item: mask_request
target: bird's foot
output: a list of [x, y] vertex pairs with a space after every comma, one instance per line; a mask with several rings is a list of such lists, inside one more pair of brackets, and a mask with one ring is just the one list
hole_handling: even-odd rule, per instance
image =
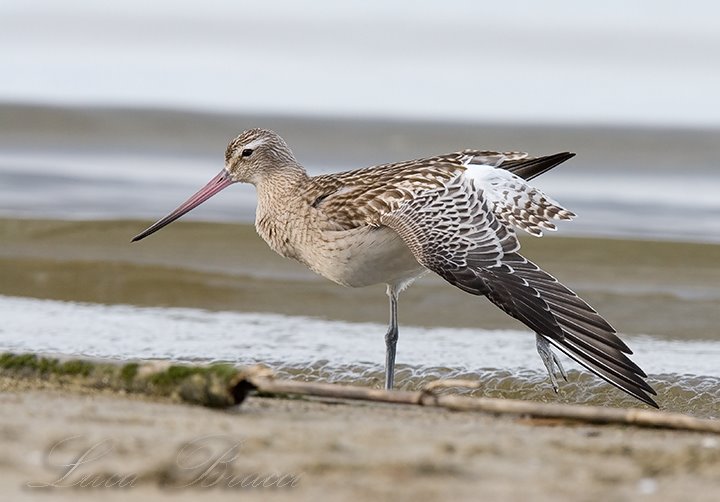
[[564, 380], [567, 381], [567, 375], [563, 367], [561, 362], [556, 355], [551, 349], [551, 344], [542, 336], [536, 333], [536, 344], [537, 350], [547, 370], [553, 389], [557, 395], [559, 391], [559, 387], [557, 382], [555, 369], [556, 367]]

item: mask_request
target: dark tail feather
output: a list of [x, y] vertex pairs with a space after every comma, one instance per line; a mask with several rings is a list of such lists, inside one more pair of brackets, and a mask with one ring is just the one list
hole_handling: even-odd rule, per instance
[[615, 365], [610, 357], [599, 357], [594, 354], [589, 353], [579, 347], [574, 345], [570, 340], [559, 340], [549, 339], [552, 344], [571, 358], [604, 380], [654, 408], [660, 408], [654, 400], [649, 394], [656, 395], [656, 393], [651, 387], [634, 372], [620, 369]]
[[548, 171], [558, 165], [575, 156], [575, 153], [563, 152], [547, 156], [536, 158], [505, 161], [498, 167], [500, 167], [526, 180], [530, 180]]
[[651, 406], [658, 407], [652, 396], [657, 394], [645, 380], [646, 375], [641, 368], [626, 356], [632, 352], [618, 337], [613, 327], [585, 302], [551, 276], [517, 253], [509, 253], [504, 256], [502, 266], [473, 269], [472, 260], [468, 261], [469, 269], [461, 273], [442, 275], [449, 281], [464, 290], [477, 294], [483, 294], [504, 311], [522, 322], [577, 362], [611, 384]]

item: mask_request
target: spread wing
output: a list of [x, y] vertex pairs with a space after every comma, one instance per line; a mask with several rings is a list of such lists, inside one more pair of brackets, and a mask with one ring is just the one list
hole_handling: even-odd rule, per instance
[[[453, 178], [465, 172], [477, 172], [479, 178], [486, 177], [484, 181], [478, 179], [476, 185], [502, 181], [522, 187], [523, 179], [531, 179], [547, 171], [575, 155], [565, 152], [539, 157], [531, 157], [525, 152], [502, 152], [479, 150], [464, 150], [432, 157], [393, 163], [350, 171], [312, 177], [308, 190], [303, 195], [308, 205], [324, 214], [323, 220], [331, 223], [333, 230], [346, 229], [367, 225], [377, 226], [381, 216], [394, 210], [402, 203], [412, 199], [427, 190], [440, 189]], [[512, 215], [508, 210], [507, 217], [502, 220], [513, 224], [523, 220], [524, 214]], [[528, 195], [533, 198], [533, 204], [544, 202], [539, 198], [542, 194], [533, 192]], [[490, 202], [493, 210], [502, 210], [500, 200]], [[502, 194], [501, 186], [496, 183], [495, 193]], [[532, 224], [521, 227], [529, 230]], [[515, 202], [507, 201], [506, 207]]]
[[[519, 249], [519, 243], [513, 231], [494, 218], [487, 199], [478, 191], [473, 189], [469, 180], [459, 175], [441, 188], [425, 191], [411, 200], [401, 204], [397, 209], [383, 215], [380, 220], [382, 224], [393, 229], [400, 235], [420, 264], [462, 288], [474, 275], [473, 268], [484, 268], [500, 266], [503, 255]], [[465, 290], [477, 294], [476, 287]]]
[[658, 407], [651, 397], [656, 392], [643, 380], [645, 373], [626, 356], [632, 353], [616, 334], [615, 330], [594, 310], [574, 293], [518, 253], [519, 243], [508, 221], [497, 215], [490, 184], [481, 189], [470, 176], [459, 175], [440, 188], [425, 191], [381, 217], [381, 223], [395, 230], [401, 237], [419, 262], [457, 287], [469, 293], [487, 296], [494, 304], [544, 337], [573, 359], [610, 383], [648, 404]]

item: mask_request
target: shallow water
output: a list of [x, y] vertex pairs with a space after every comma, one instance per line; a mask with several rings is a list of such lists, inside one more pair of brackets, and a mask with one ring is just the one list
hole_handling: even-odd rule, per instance
[[[220, 163], [204, 157], [130, 154], [116, 155], [89, 152], [79, 153], [60, 152], [48, 153], [0, 151], [0, 217], [47, 217], [65, 219], [115, 219], [136, 218], [159, 219], [191, 195], [220, 170]], [[562, 235], [596, 235], [641, 238], [658, 238], [689, 241], [720, 242], [720, 199], [716, 195], [720, 190], [720, 177], [708, 171], [702, 175], [702, 183], [697, 183], [697, 178], [681, 172], [649, 173], [629, 170], [606, 172], [585, 170], [579, 173], [568, 169], [558, 169], [532, 182], [579, 216], [574, 222], [559, 224]], [[211, 221], [250, 221], [254, 219], [255, 193], [251, 186], [232, 186], [185, 218]], [[309, 165], [310, 174], [317, 174], [357, 167], [336, 165], [332, 168]]]
[[[243, 365], [260, 362], [269, 365], [282, 377], [379, 386], [382, 382], [384, 354], [384, 325], [330, 321], [305, 317], [233, 312], [214, 312], [185, 308], [144, 308], [122, 305], [104, 305], [0, 296], [0, 351], [27, 351], [120, 359], [162, 359], [187, 362], [223, 361]], [[397, 381], [399, 388], [414, 389], [435, 378], [467, 378], [480, 381], [483, 387], [475, 393], [489, 396], [619, 406], [635, 406], [637, 402], [585, 371], [561, 355], [569, 374], [569, 382], [562, 382], [560, 396], [553, 394], [530, 332], [507, 330], [402, 327], [399, 343]], [[635, 352], [634, 360], [647, 372], [663, 409], [707, 417], [720, 417], [720, 343], [704, 341], [667, 341], [648, 336], [626, 336], [626, 340]]]

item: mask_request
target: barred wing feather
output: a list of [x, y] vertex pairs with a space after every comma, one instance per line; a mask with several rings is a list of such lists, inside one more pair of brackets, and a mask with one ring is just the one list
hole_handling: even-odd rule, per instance
[[473, 294], [486, 296], [497, 306], [545, 338], [570, 357], [600, 377], [631, 395], [652, 406], [658, 407], [651, 397], [655, 392], [645, 381], [646, 374], [626, 356], [632, 352], [618, 336], [612, 326], [584, 301], [554, 278], [518, 253], [519, 243], [508, 221], [498, 217], [486, 189], [478, 188], [473, 179], [461, 175], [448, 182], [444, 187], [422, 192], [381, 217], [381, 222], [398, 233], [420, 263], [460, 289]]

